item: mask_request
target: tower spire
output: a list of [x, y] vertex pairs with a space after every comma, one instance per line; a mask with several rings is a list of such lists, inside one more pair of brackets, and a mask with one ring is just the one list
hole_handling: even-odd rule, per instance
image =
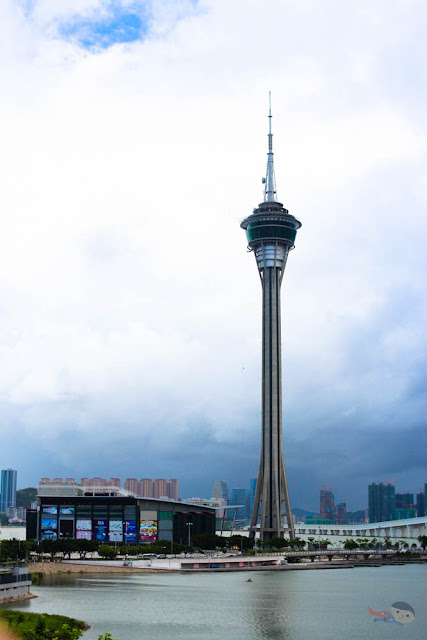
[[266, 176], [263, 181], [265, 185], [264, 190], [264, 202], [276, 202], [276, 185], [274, 168], [272, 123], [271, 104], [271, 91], [269, 91], [269, 116], [268, 151], [268, 155], [266, 172]]

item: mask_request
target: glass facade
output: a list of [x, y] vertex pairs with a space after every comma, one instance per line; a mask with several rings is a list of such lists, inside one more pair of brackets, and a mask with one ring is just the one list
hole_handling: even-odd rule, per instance
[[38, 538], [42, 540], [55, 540], [67, 538], [94, 540], [104, 543], [133, 544], [144, 544], [160, 540], [186, 541], [187, 539], [183, 534], [186, 530], [186, 523], [189, 519], [195, 524], [192, 533], [215, 533], [215, 514], [202, 507], [198, 512], [194, 512], [194, 506], [181, 505], [177, 502], [170, 505], [150, 500], [145, 501], [140, 498], [116, 497], [110, 499], [82, 496], [67, 498], [39, 496], [40, 505], [38, 531]]
[[5, 512], [10, 507], [16, 507], [16, 497], [17, 475], [17, 471], [13, 469], [6, 469], [1, 471], [0, 496], [0, 512]]
[[267, 224], [257, 222], [259, 223], [251, 223], [246, 230], [247, 241], [250, 243], [256, 240], [269, 239], [279, 239], [288, 240], [292, 245], [295, 241], [296, 235], [296, 229], [282, 225]]

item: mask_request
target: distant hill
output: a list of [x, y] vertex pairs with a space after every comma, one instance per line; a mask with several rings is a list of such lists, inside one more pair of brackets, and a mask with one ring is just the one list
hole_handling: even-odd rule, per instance
[[365, 521], [365, 511], [363, 510], [358, 510], [354, 512], [347, 512], [347, 522], [350, 523], [357, 523], [357, 524], [366, 522]]
[[297, 507], [292, 509], [292, 513], [297, 516], [301, 516], [300, 517], [307, 515], [311, 515], [316, 517], [320, 516], [318, 515], [320, 514], [312, 511], [308, 511]]
[[28, 487], [20, 490], [17, 490], [16, 497], [17, 502], [16, 503], [17, 507], [22, 507], [28, 509], [31, 507], [31, 502], [36, 501], [37, 489], [32, 487]]

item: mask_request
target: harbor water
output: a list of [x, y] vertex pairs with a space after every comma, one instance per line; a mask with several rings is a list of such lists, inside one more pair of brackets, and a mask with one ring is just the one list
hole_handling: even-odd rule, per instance
[[[422, 640], [427, 637], [426, 588], [427, 567], [423, 565], [406, 565], [345, 569], [185, 574], [177, 573], [121, 575], [113, 574], [82, 574], [46, 576], [43, 586], [33, 586], [31, 591], [39, 597], [32, 600], [14, 604], [12, 608], [28, 611], [63, 614], [84, 620], [92, 627], [83, 634], [83, 640], [97, 640], [99, 635], [108, 632], [120, 640], [249, 640], [263, 639], [286, 640], [387, 640], [401, 638], [408, 640]], [[405, 626], [381, 612], [391, 612], [391, 604], [408, 603], [415, 612], [415, 619]], [[381, 615], [375, 617], [368, 609]]]

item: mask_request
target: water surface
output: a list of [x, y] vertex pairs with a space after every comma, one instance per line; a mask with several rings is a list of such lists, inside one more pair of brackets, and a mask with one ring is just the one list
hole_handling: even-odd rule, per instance
[[[44, 585], [31, 588], [38, 598], [17, 604], [12, 608], [30, 611], [63, 614], [85, 620], [92, 627], [83, 636], [83, 640], [96, 640], [107, 631], [120, 640], [250, 640], [263, 639], [286, 640], [377, 640], [395, 638], [422, 640], [427, 637], [427, 618], [425, 602], [427, 567], [422, 565], [303, 571], [181, 574], [177, 573], [128, 575], [106, 574], [89, 576], [63, 575], [48, 578]], [[415, 621], [405, 627], [392, 623], [376, 622], [368, 612], [368, 606], [377, 611], [390, 611], [390, 605], [397, 601], [405, 601], [415, 609]], [[245, 582], [251, 576], [252, 583]]]

